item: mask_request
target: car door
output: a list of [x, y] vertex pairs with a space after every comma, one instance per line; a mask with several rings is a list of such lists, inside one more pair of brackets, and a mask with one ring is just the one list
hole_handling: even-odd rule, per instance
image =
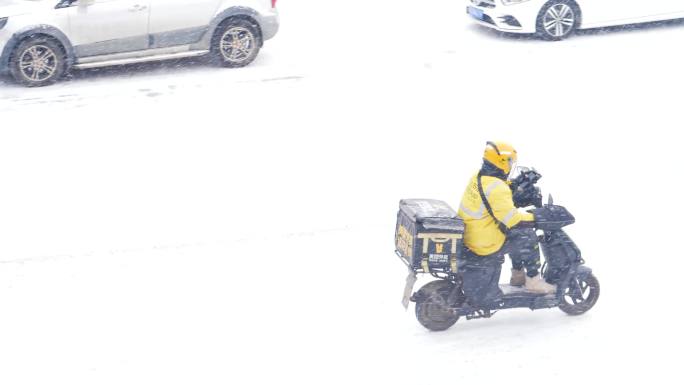
[[[647, 13], [651, 15], [656, 14], [660, 16], [659, 19], [664, 19], [668, 16], [674, 16], [674, 14], [681, 14], [684, 10], [684, 1], [680, 0], [652, 0], [654, 8], [652, 12]], [[648, 8], [648, 3], [649, 2], [645, 1], [642, 3], [644, 8]]]
[[631, 6], [632, 13], [631, 17], [637, 19], [642, 19], [645, 21], [659, 20], [666, 19], [670, 15], [682, 10], [682, 4], [684, 1], [680, 0], [644, 0], [642, 1], [632, 1]]
[[582, 26], [600, 26], [609, 24], [610, 22], [620, 20], [631, 17], [634, 12], [631, 8], [633, 8], [633, 3], [640, 0], [580, 0], [578, 3], [582, 11]]
[[578, 2], [582, 10], [583, 25], [588, 26], [601, 26], [614, 25], [638, 21], [657, 19], [659, 15], [669, 14], [674, 13], [676, 8], [682, 8], [683, 0], [602, 0], [598, 1], [594, 0], [584, 0]]
[[151, 37], [152, 47], [158, 48], [191, 44], [197, 42], [207, 30], [210, 23], [216, 14], [221, 0], [150, 0], [151, 7], [149, 29]]
[[120, 53], [147, 49], [149, 45], [148, 23], [149, 19], [149, 0], [76, 0], [69, 4], [70, 37], [75, 50], [76, 56], [81, 57]]

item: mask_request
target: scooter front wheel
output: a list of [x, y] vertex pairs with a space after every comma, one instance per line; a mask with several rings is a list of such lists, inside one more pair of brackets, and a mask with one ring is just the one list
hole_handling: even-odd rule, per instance
[[416, 295], [416, 308], [415, 306], [416, 317], [423, 326], [432, 331], [442, 331], [447, 329], [457, 322], [459, 315], [453, 309], [448, 302], [449, 297], [454, 287], [454, 283], [444, 280], [440, 280], [430, 282], [421, 288]]
[[565, 292], [559, 307], [562, 311], [570, 315], [580, 315], [585, 313], [593, 307], [597, 301], [600, 293], [600, 286], [598, 280], [593, 274], [590, 274], [584, 278], [577, 278]]

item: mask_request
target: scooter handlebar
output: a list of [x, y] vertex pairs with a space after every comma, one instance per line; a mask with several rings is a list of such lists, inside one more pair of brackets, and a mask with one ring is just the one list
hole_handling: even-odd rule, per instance
[[542, 198], [541, 189], [535, 185], [543, 176], [534, 169], [526, 169], [519, 174], [516, 178], [511, 181], [511, 188], [513, 195], [513, 199], [515, 206], [520, 208], [523, 207], [533, 206], [538, 208], [542, 206]]

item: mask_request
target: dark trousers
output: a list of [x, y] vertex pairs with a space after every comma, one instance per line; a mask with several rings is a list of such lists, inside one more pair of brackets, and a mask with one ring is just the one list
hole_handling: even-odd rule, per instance
[[534, 229], [530, 228], [514, 228], [509, 231], [505, 244], [502, 248], [501, 252], [510, 256], [512, 263], [514, 269], [519, 270], [525, 268], [529, 277], [533, 277], [537, 275], [541, 266], [539, 245], [538, 238]]
[[503, 294], [498, 285], [505, 254], [509, 254], [513, 262], [514, 268], [519, 269], [526, 268], [529, 277], [537, 275], [540, 265], [540, 256], [538, 240], [533, 228], [517, 228], [509, 231], [507, 238], [501, 250], [489, 256], [478, 256], [468, 249], [464, 249], [464, 253], [459, 260], [459, 270], [463, 279], [463, 290], [468, 302], [473, 306], [486, 308], [500, 299]]
[[497, 301], [500, 300], [503, 294], [498, 284], [501, 272], [501, 267], [504, 262], [504, 254], [499, 252], [488, 256], [478, 256], [465, 248], [463, 257], [459, 261], [458, 268], [461, 274], [463, 281], [463, 290], [467, 301], [471, 306], [478, 307], [487, 308]]

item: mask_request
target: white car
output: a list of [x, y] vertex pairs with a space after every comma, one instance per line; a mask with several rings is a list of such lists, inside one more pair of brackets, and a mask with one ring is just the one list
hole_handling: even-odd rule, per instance
[[42, 86], [55, 82], [71, 68], [89, 68], [195, 56], [208, 55], [226, 67], [240, 67], [252, 63], [264, 41], [275, 36], [280, 25], [275, 0], [0, 0], [0, 74], [9, 73], [18, 82], [28, 86]]
[[552, 40], [561, 40], [577, 29], [585, 29], [684, 18], [684, 0], [470, 0], [466, 12], [481, 24], [500, 31], [518, 33], [535, 33], [545, 39]]

